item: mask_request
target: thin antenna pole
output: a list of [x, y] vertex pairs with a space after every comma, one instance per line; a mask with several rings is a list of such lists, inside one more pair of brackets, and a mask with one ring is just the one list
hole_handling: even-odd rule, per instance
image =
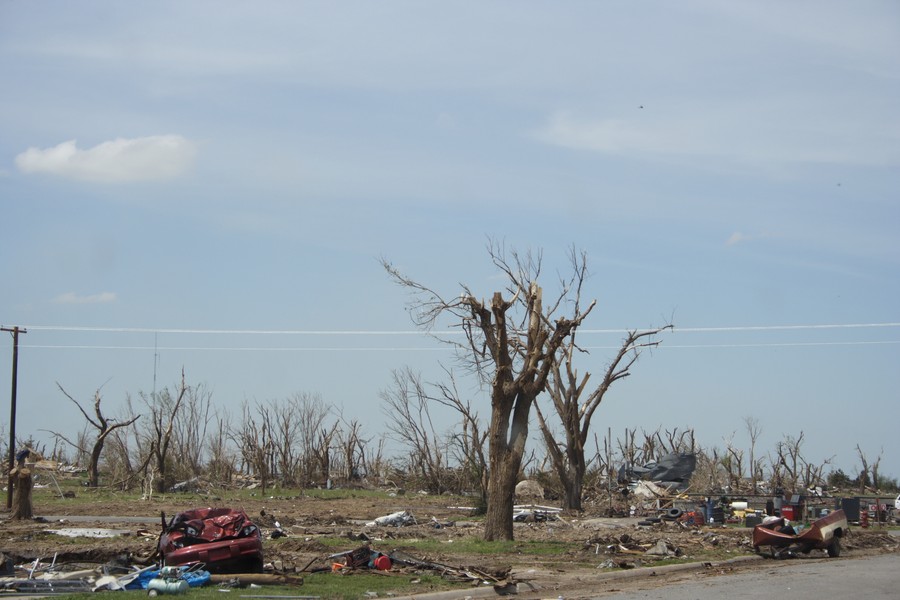
[[158, 349], [158, 333], [154, 333], [154, 352], [153, 375], [153, 385], [151, 398], [155, 399], [156, 392], [157, 374], [157, 370], [159, 358]]

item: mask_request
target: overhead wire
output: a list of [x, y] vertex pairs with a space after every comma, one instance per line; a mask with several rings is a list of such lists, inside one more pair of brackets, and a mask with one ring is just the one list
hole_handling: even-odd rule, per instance
[[[271, 330], [259, 329], [209, 329], [187, 328], [146, 328], [79, 326], [62, 326], [28, 325], [26, 329], [38, 331], [127, 333], [237, 335], [433, 335], [463, 335], [462, 330], [429, 331], [417, 330]], [[900, 322], [880, 323], [812, 324], [708, 327], [673, 327], [672, 332], [687, 332], [692, 333], [705, 332], [756, 331], [836, 329], [900, 327]], [[602, 334], [627, 332], [638, 328], [623, 328], [609, 329], [578, 329], [579, 333], [588, 334]]]
[[[463, 335], [461, 330], [434, 331], [410, 330], [280, 330], [244, 329], [156, 328], [28, 325], [27, 329], [35, 331], [85, 333], [195, 335], [233, 335], [237, 336], [258, 335], [302, 336], [417, 336], [426, 337]], [[274, 352], [301, 351], [318, 351], [322, 352], [343, 351], [363, 352], [370, 351], [451, 350], [450, 346], [433, 347], [411, 346], [343, 346], [339, 347], [315, 346], [165, 346], [78, 344], [23, 344], [22, 348], [45, 349], [113, 350], [213, 351]], [[672, 333], [713, 333], [758, 332], [890, 328], [900, 327], [900, 322], [878, 323], [812, 324], [672, 328]], [[737, 343], [663, 344], [658, 348], [674, 349], [844, 346], [891, 345], [900, 344], [900, 340], [857, 340], [853, 341], [816, 341]], [[635, 328], [614, 329], [581, 329], [578, 334], [620, 334], [636, 330]], [[581, 345], [585, 350], [616, 349], [619, 346]]]

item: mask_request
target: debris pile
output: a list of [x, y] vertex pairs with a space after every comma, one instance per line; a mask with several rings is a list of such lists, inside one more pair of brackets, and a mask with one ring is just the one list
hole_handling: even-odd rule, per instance
[[417, 524], [415, 517], [409, 511], [403, 510], [387, 515], [379, 517], [367, 524], [368, 527], [381, 526], [400, 527]]

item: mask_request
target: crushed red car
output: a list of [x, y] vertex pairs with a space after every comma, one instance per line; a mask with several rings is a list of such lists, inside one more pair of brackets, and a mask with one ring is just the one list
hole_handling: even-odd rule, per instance
[[165, 566], [177, 566], [201, 563], [205, 565], [204, 569], [212, 573], [246, 573], [261, 572], [263, 567], [262, 539], [260, 531], [243, 510], [227, 508], [200, 508], [180, 513], [167, 523], [163, 514], [163, 528], [158, 547]]

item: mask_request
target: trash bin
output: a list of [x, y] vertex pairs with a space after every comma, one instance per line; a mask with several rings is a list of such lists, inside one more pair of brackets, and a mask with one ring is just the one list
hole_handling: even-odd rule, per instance
[[798, 521], [804, 519], [804, 502], [805, 500], [803, 496], [794, 493], [791, 497], [789, 502], [782, 506], [782, 514], [784, 517], [793, 521]]
[[837, 509], [842, 509], [845, 513], [847, 520], [852, 523], [860, 522], [860, 500], [857, 496], [856, 498], [842, 498], [835, 507]]

